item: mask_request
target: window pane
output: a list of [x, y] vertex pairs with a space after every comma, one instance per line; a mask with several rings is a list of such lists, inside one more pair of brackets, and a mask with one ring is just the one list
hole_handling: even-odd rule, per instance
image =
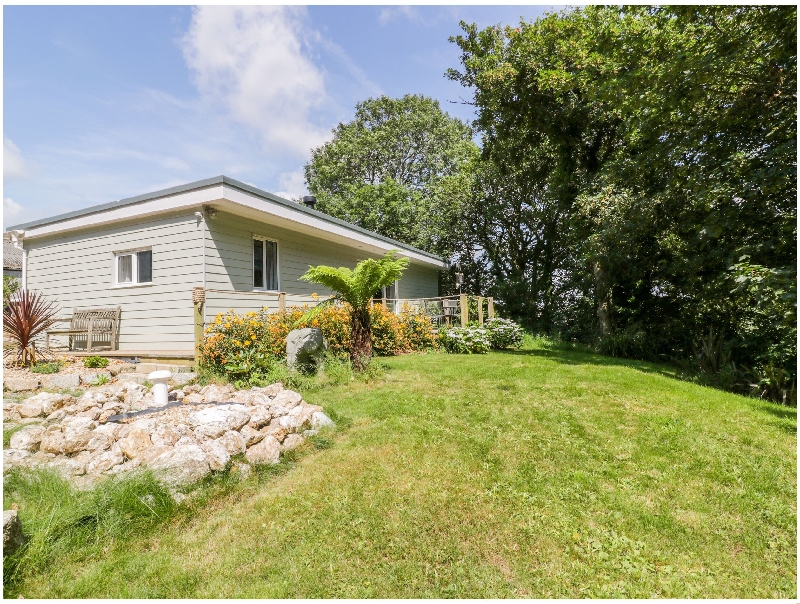
[[254, 280], [253, 286], [256, 288], [264, 288], [264, 273], [263, 246], [264, 242], [262, 240], [254, 239], [253, 242], [253, 254], [254, 268], [253, 272]]
[[277, 255], [277, 243], [270, 241], [264, 241], [265, 248], [266, 266], [265, 270], [266, 282], [265, 288], [269, 290], [278, 290]]
[[151, 249], [146, 251], [141, 251], [137, 253], [138, 263], [138, 282], [143, 283], [152, 282], [152, 253]]
[[132, 283], [132, 255], [122, 255], [118, 257], [118, 283]]

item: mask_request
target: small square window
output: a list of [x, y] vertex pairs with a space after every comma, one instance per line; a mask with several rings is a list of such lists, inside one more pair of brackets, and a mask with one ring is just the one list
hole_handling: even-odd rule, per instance
[[141, 250], [139, 251], [120, 253], [116, 254], [116, 285], [132, 285], [152, 282], [152, 250]]

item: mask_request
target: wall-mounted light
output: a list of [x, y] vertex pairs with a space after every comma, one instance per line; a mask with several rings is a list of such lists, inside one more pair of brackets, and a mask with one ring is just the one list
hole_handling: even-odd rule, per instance
[[205, 212], [208, 217], [209, 218], [213, 220], [217, 217], [218, 212], [219, 211], [214, 208], [209, 206], [204, 207]]

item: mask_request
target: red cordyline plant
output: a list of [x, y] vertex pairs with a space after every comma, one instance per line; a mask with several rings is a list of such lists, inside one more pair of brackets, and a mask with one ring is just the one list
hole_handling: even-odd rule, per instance
[[14, 294], [3, 311], [3, 331], [14, 343], [15, 363], [24, 366], [35, 364], [37, 359], [37, 353], [34, 343], [35, 338], [45, 332], [57, 321], [56, 316], [60, 310], [54, 302], [48, 302], [41, 293], [28, 290], [22, 290]]

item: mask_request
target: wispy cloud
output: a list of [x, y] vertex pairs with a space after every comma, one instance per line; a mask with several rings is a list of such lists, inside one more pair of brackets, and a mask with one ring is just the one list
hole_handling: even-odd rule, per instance
[[325, 103], [327, 96], [323, 72], [308, 56], [305, 9], [298, 7], [260, 6], [232, 7], [202, 6], [194, 9], [191, 25], [183, 40], [184, 57], [193, 73], [196, 86], [205, 98], [225, 108], [236, 121], [259, 132], [265, 146], [279, 145], [285, 150], [304, 155], [328, 138], [327, 128], [321, 127], [312, 120], [313, 111]]
[[14, 221], [22, 215], [23, 207], [18, 203], [9, 197], [3, 198], [3, 221]]
[[404, 18], [414, 22], [422, 23], [423, 20], [420, 14], [414, 7], [406, 5], [400, 6], [383, 8], [378, 16], [378, 20], [381, 25], [385, 25], [394, 20]]
[[14, 144], [12, 140], [4, 136], [3, 159], [3, 173], [5, 179], [25, 178], [28, 172], [25, 161], [19, 148]]
[[286, 199], [298, 199], [308, 194], [305, 181], [304, 170], [300, 169], [290, 172], [284, 172], [279, 177], [279, 185], [280, 191], [276, 191], [275, 194]]

